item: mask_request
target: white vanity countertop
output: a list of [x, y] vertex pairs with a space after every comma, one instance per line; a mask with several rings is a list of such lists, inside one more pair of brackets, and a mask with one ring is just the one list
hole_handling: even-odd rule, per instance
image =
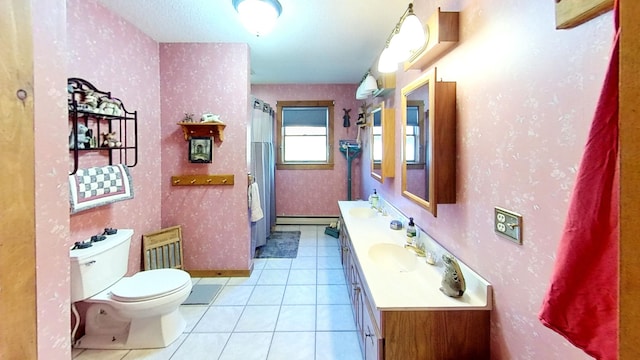
[[418, 257], [409, 249], [401, 249], [418, 258], [414, 269], [410, 271], [401, 270], [401, 265], [396, 269], [383, 265], [371, 257], [369, 253], [371, 246], [380, 243], [391, 243], [402, 247], [406, 240], [406, 228], [399, 230], [392, 230], [389, 225], [394, 218], [377, 213], [368, 213], [366, 209], [371, 207], [367, 201], [339, 201], [339, 207], [363, 275], [370, 297], [379, 311], [410, 310], [416, 311], [433, 310], [490, 310], [492, 305], [492, 289], [489, 283], [458, 260], [466, 282], [466, 291], [461, 298], [448, 297], [439, 290], [444, 268], [441, 258], [444, 249], [432, 240], [427, 245], [427, 249], [434, 249], [437, 261], [435, 265], [428, 265], [424, 257]]

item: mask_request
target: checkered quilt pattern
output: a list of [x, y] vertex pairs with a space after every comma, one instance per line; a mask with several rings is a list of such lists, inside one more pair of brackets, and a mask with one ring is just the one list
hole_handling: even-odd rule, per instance
[[119, 164], [109, 166], [80, 169], [73, 175], [69, 175], [70, 201], [71, 212], [72, 214], [85, 210], [119, 201], [125, 200], [133, 198], [133, 191], [130, 174], [128, 169], [125, 165]]

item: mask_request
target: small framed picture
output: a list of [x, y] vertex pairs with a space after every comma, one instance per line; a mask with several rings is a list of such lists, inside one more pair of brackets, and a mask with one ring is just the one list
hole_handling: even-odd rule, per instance
[[191, 137], [189, 144], [189, 161], [192, 163], [212, 163], [212, 137]]

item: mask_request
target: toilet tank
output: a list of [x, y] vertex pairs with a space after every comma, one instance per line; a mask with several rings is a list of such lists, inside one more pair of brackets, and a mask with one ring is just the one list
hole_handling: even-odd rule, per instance
[[107, 235], [105, 240], [97, 242], [93, 242], [91, 247], [83, 249], [74, 249], [70, 250], [70, 269], [71, 303], [89, 298], [106, 289], [122, 278], [127, 273], [130, 244], [133, 233], [133, 229], [118, 229], [117, 233], [113, 235]]

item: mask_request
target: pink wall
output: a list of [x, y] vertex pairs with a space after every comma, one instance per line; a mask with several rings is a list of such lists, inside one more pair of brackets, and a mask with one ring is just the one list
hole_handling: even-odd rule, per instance
[[[248, 51], [245, 45], [166, 44], [159, 53], [157, 43], [92, 1], [67, 0], [67, 31], [65, 35], [65, 2], [33, 2], [36, 112], [36, 243], [38, 299], [38, 349], [42, 358], [69, 358], [68, 245], [101, 231], [104, 226], [131, 227], [137, 232], [132, 249], [139, 249], [141, 234], [178, 223], [184, 224], [186, 250], [202, 253], [186, 259], [188, 267], [246, 268], [248, 264], [249, 231], [246, 208], [246, 120], [248, 116]], [[458, 203], [440, 206], [437, 219], [400, 196], [400, 162], [396, 166], [396, 179], [386, 179], [384, 186], [370, 178], [368, 166], [354, 166], [354, 173], [362, 171], [362, 187], [357, 179], [353, 192], [366, 198], [373, 187], [450, 250], [495, 285], [495, 299], [491, 331], [493, 359], [585, 359], [589, 358], [538, 322], [536, 315], [547, 287], [572, 185], [605, 69], [612, 32], [611, 13], [571, 30], [555, 31], [553, 2], [533, 2], [522, 0], [449, 0], [436, 4], [446, 10], [461, 10], [462, 40], [456, 49], [437, 63], [440, 78], [458, 82]], [[69, 226], [66, 186], [67, 156], [64, 82], [68, 76], [80, 76], [117, 95], [140, 114], [140, 164], [132, 169], [136, 198], [71, 216]], [[184, 111], [206, 111], [218, 112], [228, 124], [225, 143], [214, 151], [214, 164], [197, 166], [186, 163], [186, 144], [175, 125]], [[320, 194], [313, 204], [313, 214], [337, 214], [336, 200], [345, 198], [346, 160], [337, 152], [335, 174], [325, 176], [278, 173], [279, 194]], [[336, 140], [355, 137], [355, 126], [345, 131], [341, 126], [342, 107], [356, 109], [359, 104], [354, 98], [355, 85], [255, 85], [252, 93], [275, 106], [276, 100], [336, 99]], [[235, 174], [237, 183], [232, 189], [171, 188], [168, 184], [171, 174], [201, 172]], [[504, 206], [524, 215], [524, 243], [520, 247], [492, 233], [492, 206]], [[400, 119], [399, 90], [422, 72], [398, 72], [397, 94], [386, 101], [388, 107], [396, 107], [396, 119]], [[278, 215], [309, 214], [280, 196]], [[430, 0], [415, 1], [416, 14], [424, 21], [435, 9]], [[160, 75], [160, 68], [176, 69], [179, 53], [190, 66], [184, 73]], [[139, 251], [132, 251], [129, 269], [131, 273], [140, 267]], [[401, 158], [401, 124], [396, 122], [396, 158]], [[199, 67], [194, 54], [207, 55]], [[202, 71], [207, 65], [215, 76]], [[285, 191], [280, 188], [286, 183], [293, 184]]]
[[[334, 169], [330, 170], [276, 170], [276, 212], [278, 216], [296, 216], [300, 215], [309, 216], [337, 216], [339, 212], [337, 201], [347, 199], [347, 162], [344, 155], [339, 150], [339, 139], [356, 139], [357, 133], [356, 121], [360, 104], [355, 98], [356, 85], [347, 84], [327, 85], [251, 85], [252, 95], [268, 103], [275, 109], [278, 101], [315, 100], [334, 100]], [[358, 175], [360, 172], [361, 156], [352, 161], [352, 198], [357, 199], [360, 192], [360, 180]], [[344, 108], [351, 109], [349, 113], [351, 126], [347, 128], [343, 127]]]
[[[128, 111], [138, 110], [138, 165], [129, 169], [133, 180], [134, 199], [92, 209], [71, 216], [71, 243], [101, 232], [105, 227], [132, 228], [135, 232], [129, 257], [129, 274], [141, 270], [141, 235], [160, 229], [161, 198], [160, 177], [161, 171], [158, 150], [160, 146], [160, 92], [158, 44], [132, 25], [113, 14], [94, 1], [67, 0], [68, 77], [78, 77], [86, 79], [99, 89], [111, 91], [113, 96], [121, 99]], [[80, 160], [80, 167], [105, 165], [107, 160], [88, 154], [87, 158]]]
[[[457, 81], [457, 180], [457, 204], [439, 206], [437, 219], [401, 196], [400, 161], [396, 166], [396, 179], [381, 186], [370, 177], [368, 165], [363, 167], [363, 196], [378, 186], [382, 195], [409, 216], [414, 216], [418, 225], [493, 284], [495, 297], [491, 329], [491, 359], [586, 359], [590, 358], [564, 340], [561, 336], [541, 325], [537, 318], [543, 296], [546, 291], [575, 176], [603, 78], [613, 33], [611, 12], [571, 30], [555, 30], [554, 2], [518, 0], [441, 1], [437, 4], [427, 0], [418, 0], [413, 3], [417, 14], [423, 22], [441, 5], [443, 11], [461, 10], [461, 41], [453, 51], [437, 62], [439, 80]], [[524, 241], [521, 247], [493, 233], [493, 206], [506, 207], [524, 216]], [[400, 119], [400, 89], [420, 75], [420, 71], [399, 72], [395, 98], [390, 98], [385, 105], [396, 108], [396, 119]], [[396, 156], [401, 157], [401, 123], [396, 121]]]
[[[160, 56], [162, 111], [162, 127], [161, 142], [156, 153], [162, 157], [161, 188], [163, 227], [182, 225], [185, 267], [190, 270], [248, 269], [250, 265], [250, 231], [247, 200], [247, 130], [249, 106], [249, 50], [247, 44], [160, 44]], [[212, 164], [191, 164], [188, 160], [187, 143], [184, 139], [181, 128], [175, 124], [183, 119], [185, 113], [194, 113], [198, 119], [203, 112], [217, 113], [227, 125], [224, 131], [224, 142], [219, 146], [214, 146]], [[234, 174], [236, 183], [232, 186], [171, 186], [170, 176], [186, 174]]]
[[38, 357], [44, 359], [65, 359], [71, 358], [69, 328], [70, 309], [69, 300], [69, 255], [68, 246], [71, 242], [69, 235], [69, 213], [67, 177], [68, 166], [67, 121], [66, 95], [64, 88], [66, 81], [66, 18], [65, 1], [32, 1], [34, 61], [34, 93], [28, 95], [34, 97], [35, 119], [34, 123], [35, 139], [35, 209], [36, 237], [37, 321]]

